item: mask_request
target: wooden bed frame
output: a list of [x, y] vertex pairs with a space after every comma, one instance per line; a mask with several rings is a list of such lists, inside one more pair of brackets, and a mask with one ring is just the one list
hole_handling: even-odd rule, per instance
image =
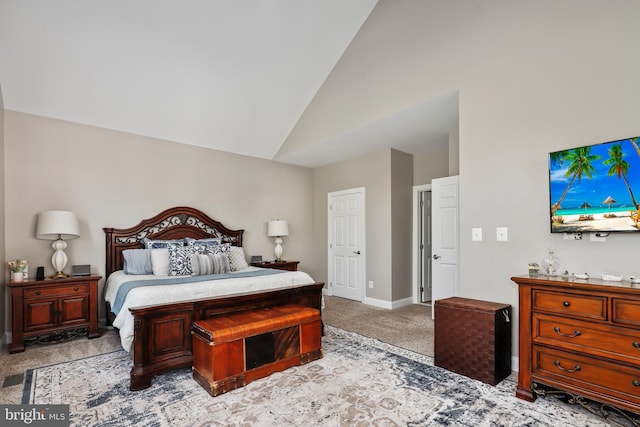
[[[149, 387], [154, 376], [167, 371], [182, 368], [190, 368], [192, 364], [191, 326], [193, 322], [235, 312], [239, 312], [258, 308], [294, 304], [321, 309], [323, 283], [316, 283], [294, 288], [283, 288], [262, 292], [237, 294], [205, 299], [198, 299], [167, 304], [139, 307], [130, 309], [134, 319], [134, 341], [132, 350], [134, 364], [130, 376], [130, 389], [134, 391]], [[243, 230], [232, 230], [198, 210], [190, 207], [175, 207], [166, 210], [151, 218], [143, 220], [136, 226], [124, 229], [104, 228], [106, 236], [106, 278], [113, 272], [123, 268], [122, 250], [142, 248], [142, 239], [147, 238], [161, 240], [175, 239], [189, 237], [196, 239], [218, 237], [236, 246], [242, 246]], [[107, 316], [113, 315], [107, 305]]]

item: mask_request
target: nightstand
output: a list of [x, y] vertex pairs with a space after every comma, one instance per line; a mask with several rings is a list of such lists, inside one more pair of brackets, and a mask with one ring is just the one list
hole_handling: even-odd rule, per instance
[[269, 268], [283, 270], [293, 271], [297, 271], [297, 266], [300, 261], [286, 261], [271, 261], [253, 262], [249, 265], [264, 268]]
[[100, 336], [98, 325], [98, 282], [102, 276], [84, 276], [61, 279], [31, 280], [20, 282], [9, 282], [5, 285], [11, 289], [12, 307], [12, 342], [9, 347], [9, 353], [21, 352], [25, 350], [25, 342], [55, 342], [65, 337], [86, 334], [90, 338], [95, 338]]

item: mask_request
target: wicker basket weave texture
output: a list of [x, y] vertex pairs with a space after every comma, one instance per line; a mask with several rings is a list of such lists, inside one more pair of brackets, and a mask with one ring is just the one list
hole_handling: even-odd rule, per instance
[[436, 301], [435, 308], [434, 361], [435, 365], [474, 379], [490, 384], [495, 385], [511, 374], [511, 305], [456, 297]]

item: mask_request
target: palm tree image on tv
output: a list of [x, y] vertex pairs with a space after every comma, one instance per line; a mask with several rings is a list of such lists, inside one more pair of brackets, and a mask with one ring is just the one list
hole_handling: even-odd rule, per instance
[[640, 206], [635, 198], [634, 191], [640, 187], [640, 142], [638, 137], [570, 149], [550, 153], [549, 166], [551, 232], [582, 232], [639, 231], [638, 210]]
[[627, 178], [630, 166], [628, 162], [624, 160], [624, 155], [621, 144], [613, 144], [609, 150], [609, 159], [604, 160], [603, 164], [611, 166], [607, 172], [609, 176], [615, 175], [618, 179], [622, 178], [628, 190], [634, 207], [637, 209], [638, 205], [636, 201], [631, 187]]

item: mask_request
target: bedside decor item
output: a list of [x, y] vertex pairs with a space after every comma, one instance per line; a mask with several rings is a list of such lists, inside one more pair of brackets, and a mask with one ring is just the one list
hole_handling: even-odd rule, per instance
[[17, 259], [8, 262], [7, 264], [9, 269], [11, 270], [11, 282], [21, 282], [25, 279], [24, 274], [27, 268], [28, 264], [26, 260], [21, 260]]
[[530, 262], [532, 263], [529, 263], [528, 268], [529, 276], [532, 277], [537, 277], [539, 272], [539, 264], [534, 262]]
[[268, 228], [267, 233], [269, 237], [276, 237], [275, 244], [274, 253], [276, 257], [276, 261], [281, 261], [281, 257], [283, 250], [282, 245], [282, 241], [281, 237], [289, 235], [288, 223], [284, 220], [273, 220], [268, 222]]
[[36, 236], [38, 239], [49, 240], [53, 240], [52, 247], [55, 251], [51, 259], [53, 267], [56, 272], [51, 278], [63, 278], [68, 277], [63, 271], [67, 264], [68, 258], [64, 251], [68, 247], [65, 240], [74, 239], [80, 237], [78, 220], [76, 214], [68, 211], [51, 210], [39, 213], [37, 221]]
[[543, 258], [541, 263], [542, 267], [542, 273], [547, 276], [557, 276], [560, 266], [560, 262], [558, 258], [554, 255], [553, 247], [549, 247], [549, 251], [547, 256]]
[[73, 265], [72, 267], [72, 271], [71, 276], [90, 276], [90, 265]]

